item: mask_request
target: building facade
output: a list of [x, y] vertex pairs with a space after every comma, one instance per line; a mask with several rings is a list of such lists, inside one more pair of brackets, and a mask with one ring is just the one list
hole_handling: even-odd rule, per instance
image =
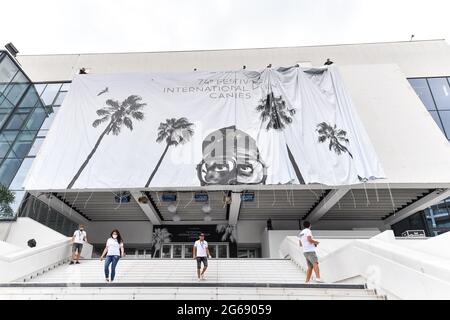
[[[19, 215], [28, 216], [69, 236], [78, 222], [87, 224], [94, 244], [100, 245], [111, 228], [118, 227], [127, 235], [129, 255], [189, 258], [192, 237], [201, 230], [208, 233], [214, 254], [218, 257], [239, 256], [257, 257], [263, 255], [264, 229], [287, 230], [298, 230], [300, 220], [313, 220], [319, 229], [392, 228], [399, 237], [406, 230], [421, 229], [431, 236], [450, 230], [450, 199], [443, 200], [425, 209], [415, 210], [413, 206], [446, 189], [450, 183], [445, 167], [448, 156], [450, 133], [450, 64], [448, 60], [450, 48], [444, 40], [286, 48], [139, 53], [19, 56], [16, 61], [5, 52], [0, 53], [1, 156], [0, 181], [16, 193], [14, 208]], [[231, 190], [215, 190], [209, 192], [212, 221], [202, 221], [202, 203], [192, 202], [194, 190], [177, 190], [178, 201], [186, 206], [180, 214], [182, 221], [171, 221], [170, 203], [158, 200], [165, 190], [147, 190], [146, 194], [151, 204], [151, 212], [133, 197], [128, 205], [117, 209], [113, 192], [77, 194], [55, 193], [51, 195], [29, 194], [23, 188], [22, 183], [70, 87], [71, 78], [83, 68], [89, 73], [162, 72], [205, 70], [261, 69], [267, 65], [288, 66], [299, 64], [303, 66], [320, 66], [328, 57], [339, 66], [357, 105], [365, 106], [359, 111], [377, 149], [388, 163], [388, 175], [393, 176], [391, 184], [384, 187], [371, 186], [367, 191], [365, 186], [344, 192], [323, 188], [310, 191], [277, 189], [256, 191], [256, 202], [241, 202], [237, 210], [223, 200], [224, 196], [234, 199]], [[416, 140], [419, 150], [414, 150], [414, 144], [409, 144], [407, 155], [389, 145], [386, 138], [379, 138], [378, 126], [395, 135], [402, 132], [405, 144], [409, 136], [403, 132], [410, 129], [410, 139]], [[403, 129], [397, 127], [402, 120], [417, 125], [412, 127], [402, 124]], [[158, 253], [154, 248], [155, 238], [162, 243]], [[230, 228], [230, 221], [235, 215], [237, 228]], [[395, 215], [415, 211], [399, 220]], [[413, 168], [418, 176], [412, 178], [408, 166]], [[380, 111], [376, 111], [377, 103], [384, 104]], [[372, 92], [367, 91], [370, 86], [376, 89]], [[154, 213], [156, 222], [149, 218]], [[385, 89], [386, 97], [380, 94]]]

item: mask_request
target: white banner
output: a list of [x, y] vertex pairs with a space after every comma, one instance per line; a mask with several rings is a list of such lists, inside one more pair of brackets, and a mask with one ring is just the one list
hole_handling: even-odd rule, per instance
[[33, 164], [25, 183], [26, 190], [93, 189], [163, 187], [179, 187], [238, 184], [303, 184], [318, 183], [334, 186], [360, 183], [371, 179], [384, 177], [384, 172], [342, 82], [336, 67], [331, 66], [315, 69], [293, 68], [266, 69], [260, 72], [247, 70], [223, 72], [99, 74], [77, 75]]

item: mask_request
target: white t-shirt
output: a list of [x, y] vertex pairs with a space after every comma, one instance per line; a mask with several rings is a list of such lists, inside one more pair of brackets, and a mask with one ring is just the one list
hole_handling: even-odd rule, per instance
[[302, 230], [297, 237], [301, 242], [303, 250], [303, 252], [315, 252], [316, 250], [316, 248], [314, 244], [309, 241], [308, 240], [308, 236], [311, 236], [312, 238], [312, 233], [310, 229], [308, 228], [306, 228]]
[[74, 239], [74, 243], [84, 244], [84, 238], [87, 236], [86, 231], [80, 231], [79, 229], [75, 231], [73, 235], [75, 237]]
[[206, 242], [205, 240], [203, 241], [197, 240], [196, 242], [195, 240], [194, 247], [198, 248], [197, 249], [197, 257], [207, 257], [206, 249], [208, 246], [207, 240]]
[[110, 238], [107, 241], [106, 245], [107, 249], [107, 256], [121, 256], [120, 249], [123, 245], [123, 243], [118, 244], [120, 243], [116, 240], [118, 239]]

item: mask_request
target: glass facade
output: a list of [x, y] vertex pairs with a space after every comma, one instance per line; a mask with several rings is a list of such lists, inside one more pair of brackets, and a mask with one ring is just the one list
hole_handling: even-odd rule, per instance
[[[408, 79], [411, 85], [418, 95], [438, 126], [449, 141], [450, 141], [450, 77], [433, 77], [431, 78], [414, 78]], [[450, 197], [444, 201], [436, 205], [426, 209], [422, 214], [425, 215], [428, 226], [432, 236], [434, 236], [450, 230]]]
[[[25, 195], [22, 185], [34, 159], [63, 100], [71, 83], [33, 83], [6, 52], [0, 52], [0, 183], [10, 188], [15, 194], [15, 201], [12, 207], [16, 213]], [[16, 217], [4, 216], [0, 219], [13, 219]]]
[[450, 141], [450, 77], [434, 77], [432, 78], [414, 78], [408, 79], [409, 82], [418, 95], [438, 126], [447, 138]]

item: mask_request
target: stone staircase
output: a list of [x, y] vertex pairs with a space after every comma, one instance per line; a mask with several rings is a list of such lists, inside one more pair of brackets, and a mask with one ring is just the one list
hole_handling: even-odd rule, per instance
[[264, 299], [268, 300], [313, 299], [385, 299], [372, 290], [368, 290], [364, 285], [352, 284], [305, 284], [305, 275], [291, 260], [283, 259], [210, 259], [206, 279], [199, 282], [196, 275], [196, 264], [194, 260], [178, 259], [152, 259], [143, 260], [122, 259], [118, 264], [114, 283], [105, 282], [103, 271], [103, 262], [93, 259], [81, 261], [79, 265], [65, 264], [33, 277], [29, 277], [8, 283], [0, 284], [0, 299], [85, 299], [89, 300], [104, 299], [171, 299], [192, 300], [196, 299], [213, 300], [241, 299], [246, 300], [255, 300]]

